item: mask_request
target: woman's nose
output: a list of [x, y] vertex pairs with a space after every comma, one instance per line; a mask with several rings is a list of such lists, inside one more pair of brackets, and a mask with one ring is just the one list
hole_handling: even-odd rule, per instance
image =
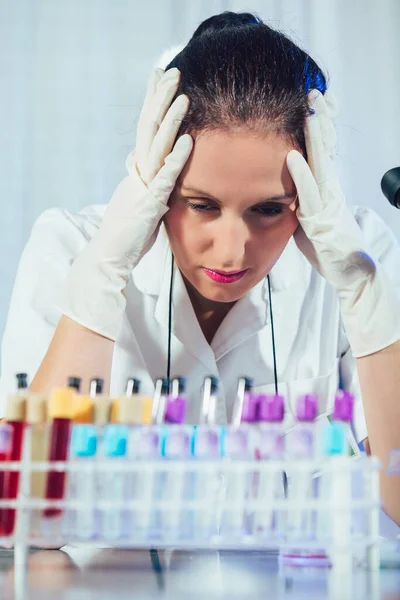
[[216, 229], [214, 239], [215, 261], [221, 269], [225, 269], [229, 268], [236, 269], [244, 268], [244, 256], [249, 234], [247, 226], [242, 220], [236, 219], [230, 219], [226, 218], [223, 222], [221, 221]]

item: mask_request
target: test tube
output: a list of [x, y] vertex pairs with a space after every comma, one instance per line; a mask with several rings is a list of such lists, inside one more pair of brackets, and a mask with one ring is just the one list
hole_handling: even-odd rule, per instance
[[[71, 423], [75, 406], [76, 395], [79, 391], [81, 382], [80, 378], [74, 377], [69, 377], [67, 388], [56, 388], [52, 390], [49, 400], [49, 416], [51, 420], [50, 443], [48, 460], [51, 462], [66, 461], [68, 457], [70, 439]], [[65, 471], [52, 470], [48, 472], [46, 487], [46, 500], [62, 500], [64, 496], [66, 475]], [[49, 518], [56, 517], [62, 515], [62, 510], [55, 507], [47, 507], [44, 512], [44, 517]]]
[[[99, 478], [98, 486], [100, 498], [107, 505], [101, 510], [100, 529], [102, 537], [107, 540], [118, 540], [129, 535], [129, 528], [125, 518], [126, 512], [125, 507], [127, 503], [126, 496], [126, 484], [129, 474], [124, 470], [118, 469], [119, 465], [124, 464], [128, 457], [128, 451], [129, 429], [128, 424], [124, 422], [126, 417], [124, 411], [128, 410], [129, 404], [123, 402], [123, 397], [118, 397], [111, 404], [110, 399], [97, 394], [95, 404], [95, 417], [97, 423], [103, 425], [101, 440], [101, 451], [101, 462], [102, 466], [98, 474]], [[126, 398], [131, 402], [132, 395], [138, 391], [140, 383], [129, 377], [126, 387]], [[108, 419], [113, 420], [111, 424]]]
[[[13, 430], [11, 426], [6, 423], [0, 423], [0, 463], [4, 463], [10, 461], [10, 458], [12, 447]], [[7, 472], [0, 471], [0, 499], [2, 500], [6, 499], [6, 491], [5, 487], [6, 479]], [[0, 507], [0, 537], [5, 536], [4, 525], [4, 509]]]
[[[9, 461], [21, 461], [25, 426], [26, 410], [26, 405], [28, 390], [27, 373], [19, 373], [16, 375], [17, 383], [17, 392], [8, 398], [5, 418], [12, 431], [12, 436], [11, 451], [9, 457]], [[3, 484], [4, 488], [4, 499], [15, 500], [18, 496], [20, 473], [19, 471], [6, 471], [4, 474]], [[0, 509], [0, 521], [2, 521], [2, 531], [4, 536], [11, 535], [14, 531], [16, 512], [14, 508], [7, 508], [2, 511]]]
[[[27, 398], [26, 422], [28, 427], [26, 431], [25, 443], [28, 445], [29, 459], [31, 462], [30, 497], [42, 500], [45, 496], [45, 487], [46, 479], [45, 472], [37, 469], [37, 463], [41, 463], [46, 461], [49, 449], [49, 427], [47, 421], [47, 412], [48, 398], [43, 394], [30, 393]], [[30, 532], [32, 536], [40, 536], [40, 530], [42, 510], [38, 508], [31, 510]]]
[[101, 477], [102, 481], [101, 490], [101, 498], [106, 504], [102, 511], [101, 530], [103, 538], [107, 540], [116, 540], [121, 539], [125, 536], [124, 509], [126, 504], [124, 487], [126, 472], [120, 469], [121, 461], [125, 461], [127, 456], [128, 439], [129, 431], [127, 425], [115, 424], [109, 424], [104, 427], [103, 443], [102, 448], [104, 457], [110, 463], [107, 472], [102, 471]]
[[97, 428], [97, 456], [100, 456], [102, 453], [100, 448], [104, 427], [112, 421], [112, 402], [110, 397], [106, 394], [102, 393], [103, 391], [102, 384], [99, 391], [99, 385], [102, 380], [98, 379], [91, 382], [90, 393], [93, 403], [92, 409], [93, 411], [93, 421]]
[[140, 380], [130, 377], [127, 381], [125, 395], [118, 398], [118, 410], [116, 416], [116, 420], [120, 423], [126, 424], [130, 426], [129, 443], [129, 456], [132, 457], [136, 455], [139, 442], [139, 435], [141, 430], [140, 425], [149, 425], [151, 422], [153, 401], [151, 397], [140, 393]]
[[258, 398], [258, 430], [257, 455], [261, 461], [267, 461], [266, 470], [261, 467], [257, 497], [262, 508], [257, 509], [254, 522], [254, 532], [259, 535], [271, 537], [274, 533], [279, 536], [280, 530], [283, 526], [282, 512], [273, 508], [277, 501], [284, 499], [283, 470], [279, 463], [284, 457], [284, 439], [282, 422], [284, 417], [284, 397], [278, 394], [261, 394]]
[[[352, 496], [351, 481], [350, 456], [352, 434], [350, 428], [353, 415], [354, 396], [345, 390], [338, 390], [335, 397], [334, 408], [331, 422], [326, 424], [323, 431], [322, 450], [324, 455], [330, 457], [328, 464], [330, 468], [327, 472], [322, 472], [320, 483], [320, 498], [325, 509], [318, 514], [318, 533], [329, 539], [331, 549], [330, 558], [334, 564], [349, 564], [349, 553], [341, 552], [340, 548], [346, 549], [350, 548], [352, 526], [350, 505]], [[328, 509], [331, 517], [327, 524], [326, 514]]]
[[93, 539], [96, 535], [96, 479], [94, 458], [97, 451], [97, 433], [96, 426], [92, 424], [74, 424], [72, 431], [70, 459], [72, 467], [69, 478], [69, 492], [68, 496], [70, 501], [80, 503], [75, 509], [69, 510], [68, 521], [69, 529], [67, 533], [70, 538], [75, 536], [80, 540], [88, 540]]
[[166, 408], [167, 404], [167, 399], [169, 392], [169, 380], [166, 378], [157, 378], [155, 386], [155, 391], [153, 400], [152, 413], [152, 422], [157, 425], [161, 425], [164, 421]]
[[338, 390], [335, 396], [334, 409], [332, 419], [325, 426], [323, 430], [322, 445], [322, 450], [323, 454], [328, 456], [339, 455], [349, 455], [351, 450], [351, 441], [352, 437], [350, 427], [353, 414], [354, 396], [345, 390]]
[[142, 493], [141, 488], [141, 482], [145, 474], [138, 472], [137, 463], [137, 457], [140, 440], [141, 431], [144, 424], [149, 424], [151, 420], [152, 400], [150, 397], [140, 394], [141, 381], [131, 376], [127, 381], [126, 385], [125, 394], [117, 399], [118, 405], [118, 411], [116, 417], [119, 423], [127, 427], [128, 437], [127, 457], [132, 468], [124, 474], [124, 497], [127, 503], [127, 510], [124, 517], [126, 524], [126, 529], [132, 533], [138, 523], [138, 510], [135, 506]]
[[137, 512], [136, 527], [139, 535], [147, 537], [151, 534], [152, 530], [157, 528], [157, 519], [158, 511], [154, 511], [154, 502], [159, 501], [162, 496], [163, 484], [165, 478], [161, 468], [161, 447], [164, 425], [164, 421], [169, 391], [169, 379], [159, 377], [156, 381], [152, 407], [151, 424], [139, 427], [139, 435], [135, 455], [138, 460], [147, 462], [149, 468], [140, 472], [138, 487], [139, 496], [138, 498], [140, 507]]
[[[100, 378], [92, 378], [89, 385], [88, 395], [80, 394], [76, 398], [70, 448], [70, 469], [68, 481], [68, 497], [69, 507], [64, 520], [64, 529], [67, 535], [83, 540], [89, 540], [96, 536], [96, 510], [95, 506], [97, 489], [97, 474], [95, 469], [98, 444], [98, 436], [97, 425], [93, 423], [95, 419], [95, 411], [94, 407], [102, 396], [104, 380]], [[81, 504], [83, 506], [71, 507], [71, 502]]]
[[176, 377], [172, 379], [171, 390], [171, 394], [167, 397], [167, 401], [165, 413], [165, 422], [169, 424], [182, 424], [185, 419], [187, 407], [186, 386], [186, 379], [183, 377]]
[[165, 421], [167, 425], [164, 429], [164, 434], [161, 446], [161, 454], [168, 460], [174, 461], [180, 467], [172, 470], [166, 467], [166, 480], [163, 487], [163, 496], [169, 505], [162, 512], [163, 516], [162, 527], [164, 534], [176, 537], [189, 535], [189, 513], [183, 511], [182, 506], [185, 500], [189, 499], [189, 481], [187, 467], [187, 462], [191, 455], [191, 446], [193, 434], [193, 426], [184, 425], [187, 407], [187, 400], [185, 392], [186, 380], [182, 377], [177, 377], [172, 380], [171, 394], [168, 398], [165, 414]]
[[288, 460], [287, 477], [287, 500], [296, 504], [288, 513], [288, 532], [291, 537], [297, 537], [304, 540], [311, 535], [310, 527], [312, 519], [310, 518], [312, 513], [308, 507], [309, 503], [313, 496], [313, 471], [317, 448], [317, 432], [315, 422], [318, 401], [316, 394], [306, 394], [296, 398], [296, 411], [297, 423], [288, 436], [286, 442], [286, 456]]
[[222, 503], [219, 494], [223, 493], [222, 476], [222, 471], [216, 463], [221, 461], [224, 428], [216, 424], [216, 407], [218, 400], [219, 379], [214, 376], [208, 376], [204, 379], [203, 396], [201, 404], [199, 424], [194, 431], [192, 453], [197, 465], [192, 485], [194, 497], [199, 506], [193, 514], [193, 526], [195, 535], [204, 538], [214, 533], [219, 526], [221, 515], [219, 510]]
[[242, 536], [247, 528], [245, 505], [251, 491], [251, 486], [253, 475], [246, 462], [253, 458], [255, 449], [254, 432], [254, 426], [248, 425], [256, 420], [257, 397], [252, 392], [252, 379], [242, 376], [238, 381], [237, 395], [233, 409], [232, 422], [226, 429], [223, 439], [223, 454], [229, 465], [227, 471], [227, 481], [225, 510], [223, 522], [225, 531], [231, 535]]

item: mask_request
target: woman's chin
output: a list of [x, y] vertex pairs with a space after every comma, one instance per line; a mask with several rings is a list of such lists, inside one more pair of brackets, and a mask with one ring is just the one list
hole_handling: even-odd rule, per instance
[[236, 302], [244, 296], [249, 290], [248, 286], [240, 286], [233, 284], [219, 284], [206, 285], [202, 285], [196, 288], [197, 292], [202, 296], [211, 302], [230, 303]]

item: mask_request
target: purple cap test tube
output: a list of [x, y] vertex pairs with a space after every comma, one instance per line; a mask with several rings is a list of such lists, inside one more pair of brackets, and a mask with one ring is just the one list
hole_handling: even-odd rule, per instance
[[301, 395], [297, 397], [296, 402], [296, 415], [297, 421], [302, 422], [310, 422], [314, 421], [317, 416], [318, 399], [316, 394], [311, 393], [309, 394]]
[[165, 423], [182, 424], [185, 420], [187, 405], [187, 401], [184, 396], [185, 390], [185, 379], [182, 377], [175, 377], [172, 382], [172, 393], [168, 396], [165, 414]]
[[264, 422], [282, 422], [284, 417], [284, 397], [278, 394], [260, 394], [258, 397], [258, 403], [257, 420]]
[[335, 397], [334, 410], [332, 418], [336, 421], [351, 422], [353, 417], [354, 396], [348, 392], [344, 390], [338, 390]]
[[258, 452], [261, 458], [281, 458], [284, 448], [282, 425], [281, 426], [284, 416], [284, 397], [278, 394], [262, 394], [258, 396], [258, 410], [257, 417], [261, 427]]

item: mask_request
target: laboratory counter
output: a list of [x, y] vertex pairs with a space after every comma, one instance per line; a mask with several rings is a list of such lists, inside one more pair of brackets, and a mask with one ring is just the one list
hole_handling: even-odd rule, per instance
[[109, 549], [92, 549], [67, 547], [61, 550], [30, 550], [25, 583], [21, 575], [14, 589], [14, 568], [13, 552], [9, 550], [0, 550], [0, 594], [2, 600], [110, 600], [171, 598], [175, 600], [186, 599], [241, 598], [255, 600], [269, 598], [276, 600], [289, 598], [293, 600], [326, 598], [338, 600], [400, 600], [400, 569], [383, 569], [373, 572], [357, 570], [347, 575], [337, 573], [331, 569], [316, 568], [280, 567], [278, 557], [272, 553], [254, 552], [202, 552], [162, 551], [151, 557], [149, 551], [132, 551]]

